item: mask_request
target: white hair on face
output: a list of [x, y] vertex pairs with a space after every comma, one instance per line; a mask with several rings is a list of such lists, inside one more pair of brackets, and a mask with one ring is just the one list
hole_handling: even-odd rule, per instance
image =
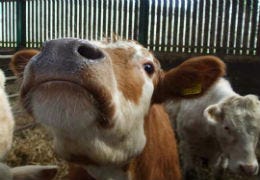
[[153, 57], [150, 53], [146, 55], [144, 55], [143, 51], [141, 51], [145, 49], [141, 45], [134, 41], [120, 41], [119, 39], [119, 41], [107, 43], [102, 42], [98, 41], [91, 41], [91, 43], [92, 43], [98, 47], [103, 48], [107, 48], [114, 49], [118, 48], [125, 49], [131, 48], [135, 49], [135, 53], [133, 59], [139, 60], [145, 57], [145, 59], [149, 61], [153, 61]]

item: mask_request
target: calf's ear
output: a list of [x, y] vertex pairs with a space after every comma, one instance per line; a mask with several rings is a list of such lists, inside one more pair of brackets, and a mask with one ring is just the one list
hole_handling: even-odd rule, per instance
[[203, 114], [205, 118], [206, 118], [209, 123], [214, 124], [215, 124], [222, 121], [222, 114], [221, 107], [219, 105], [215, 104], [213, 105], [208, 106], [206, 109], [205, 109]]
[[11, 173], [13, 177], [13, 180], [50, 180], [54, 178], [57, 173], [57, 166], [47, 166], [33, 165], [30, 165], [26, 166], [16, 167], [11, 169]]
[[39, 51], [32, 49], [28, 50], [22, 50], [15, 53], [11, 59], [10, 65], [9, 63], [10, 68], [14, 74], [15, 75], [19, 77], [21, 77], [23, 73], [25, 67], [32, 57], [39, 53]]
[[178, 66], [166, 72], [161, 73], [160, 77], [154, 91], [153, 98], [153, 103], [159, 103], [163, 102], [167, 100], [182, 98], [192, 98], [200, 96], [204, 94], [220, 77], [225, 75], [225, 64], [218, 58], [214, 56], [201, 56], [193, 58], [187, 60]]

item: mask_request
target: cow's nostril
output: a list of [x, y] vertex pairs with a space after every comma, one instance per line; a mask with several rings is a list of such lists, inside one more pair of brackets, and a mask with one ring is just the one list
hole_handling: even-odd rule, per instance
[[104, 56], [103, 52], [96, 47], [89, 44], [83, 44], [85, 45], [80, 45], [78, 48], [78, 53], [82, 56], [88, 59], [95, 60], [97, 60], [103, 58]]

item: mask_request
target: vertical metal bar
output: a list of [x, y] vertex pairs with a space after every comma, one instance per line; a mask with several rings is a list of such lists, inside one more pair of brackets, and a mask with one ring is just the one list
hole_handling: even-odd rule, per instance
[[166, 12], [165, 13], [166, 18], [165, 21], [166, 21], [165, 26], [165, 28], [166, 32], [165, 30], [164, 45], [164, 51], [167, 51], [169, 48], [168, 44], [169, 46], [168, 40], [169, 42], [169, 32], [170, 34], [169, 29], [170, 31], [169, 26], [170, 13], [169, 15], [170, 8], [170, 4], [169, 0], [166, 0], [165, 3]]
[[93, 26], [89, 28], [90, 32], [90, 40], [94, 40], [93, 39], [94, 34], [93, 36], [94, 32], [93, 34], [94, 27], [93, 29], [94, 23], [94, 16], [93, 12], [94, 12], [93, 6], [94, 2], [92, 1], [90, 1], [90, 17], [91, 15], [90, 24]]
[[175, 20], [176, 16], [175, 12], [176, 8], [176, 1], [174, 0], [172, 2], [172, 14], [171, 29], [171, 40], [170, 44], [171, 46], [170, 50], [171, 52], [175, 50], [173, 48], [174, 44], [174, 40], [176, 37], [174, 35], [175, 33], [174, 29], [175, 31]]
[[13, 47], [12, 46], [11, 44], [12, 44], [11, 40], [12, 42], [11, 32], [12, 28], [11, 30], [11, 20], [12, 22], [11, 15], [11, 11], [10, 6], [11, 8], [11, 3], [9, 0], [8, 5], [8, 12], [9, 16], [8, 14], [9, 18], [9, 29], [8, 33], [9, 41], [8, 39], [9, 43], [9, 47]]
[[1, 28], [0, 41], [0, 47], [4, 47], [3, 42], [3, 36], [4, 38], [3, 31], [3, 25], [4, 27], [3, 20], [3, 1], [1, 1], [0, 4], [0, 9], [2, 13], [0, 14], [0, 18], [2, 21], [1, 20], [2, 26], [0, 28]]
[[155, 50], [155, 45], [154, 47], [156, 36], [155, 37], [156, 30], [155, 25], [157, 14], [156, 15], [157, 9], [155, 8], [156, 4], [156, 1], [153, 1], [149, 2], [149, 7], [151, 11], [151, 15], [150, 16], [151, 20], [150, 23], [151, 29], [149, 30], [150, 32], [150, 41], [148, 41], [148, 48], [154, 50]]
[[140, 11], [139, 22], [139, 35], [138, 39], [141, 44], [146, 47], [147, 47], [147, 34], [148, 28], [149, 12], [149, 1], [143, 0], [140, 3], [140, 9], [139, 13]]
[[216, 46], [220, 46], [223, 47], [223, 37], [222, 37], [224, 32], [225, 18], [225, 4], [226, 4], [224, 0], [223, 4], [223, 8], [224, 10], [222, 12], [222, 24], [221, 24], [222, 26], [220, 34], [220, 42], [217, 42], [218, 32], [218, 27], [219, 23], [218, 25], [219, 11], [219, 0], [216, 0], [216, 6], [215, 21], [214, 39], [213, 45], [214, 47], [213, 53], [216, 53], [216, 50], [219, 48]]
[[181, 15], [181, 11], [182, 1], [180, 0], [178, 2], [178, 15], [177, 28], [177, 32], [176, 32], [178, 35], [176, 39], [176, 44], [177, 48], [176, 46], [176, 52], [179, 52], [180, 40], [179, 33], [180, 35], [180, 27]]
[[103, 40], [104, 36], [103, 38], [104, 34], [104, 30], [103, 32], [104, 28], [103, 25], [104, 27], [104, 16], [103, 18], [104, 14], [104, 5], [103, 0], [100, 0], [99, 9], [100, 16], [99, 23], [100, 21], [99, 25], [100, 24], [99, 32], [100, 40]]
[[104, 22], [105, 25], [104, 26], [105, 38], [108, 38], [108, 16], [109, 16], [108, 12], [108, 8], [109, 6], [108, 1], [105, 0], [104, 2], [105, 4], [104, 8], [105, 6], [105, 20], [104, 18], [105, 24]]
[[126, 10], [127, 8], [126, 13], [126, 31], [125, 38], [128, 39], [129, 39], [129, 18], [130, 4], [130, 0], [127, 0], [126, 8], [127, 6]]
[[39, 20], [38, 11], [39, 13], [38, 8], [38, 0], [35, 0], [35, 4], [33, 8], [34, 8], [35, 12], [34, 10], [35, 23], [34, 21], [35, 27], [35, 31], [34, 35], [35, 33], [34, 42], [34, 47], [38, 47], [38, 46], [39, 40], [38, 42], [39, 37], [39, 33], [38, 29], [39, 25], [38, 22], [39, 22], [38, 18]]
[[119, 34], [119, 29], [118, 31], [119, 27], [119, 4], [118, 0], [115, 0], [115, 8], [116, 6], [115, 11], [115, 33], [117, 37]]
[[236, 3], [237, 6], [236, 9], [235, 24], [234, 34], [233, 45], [233, 54], [236, 54], [237, 45], [237, 41], [238, 29], [238, 17], [240, 12], [239, 11], [239, 0], [237, 0]]
[[75, 15], [75, 11], [76, 5], [75, 0], [71, 0], [70, 5], [70, 13], [71, 11], [70, 16], [71, 16], [70, 19], [71, 33], [71, 37], [75, 37], [76, 34], [75, 33], [76, 19]]
[[36, 28], [37, 26], [35, 22], [36, 22], [36, 17], [37, 19], [36, 14], [35, 10], [36, 11], [35, 7], [36, 5], [35, 6], [35, 1], [32, 1], [32, 9], [31, 7], [32, 13], [32, 24], [31, 22], [32, 28], [32, 39], [30, 40], [32, 44], [32, 47], [35, 48], [35, 42], [37, 38], [36, 37]]
[[65, 11], [64, 26], [64, 33], [65, 31], [64, 36], [68, 37], [68, 13], [69, 15], [68, 8], [68, 2], [69, 0], [68, 1], [66, 0], [65, 5], [64, 3], [65, 7]]
[[202, 32], [201, 39], [201, 44], [200, 53], [203, 53], [204, 49], [204, 42], [205, 28], [205, 19], [206, 7], [206, 3], [207, 2], [203, 1], [203, 8], [202, 12], [203, 10], [202, 19], [202, 30], [201, 34]]
[[65, 17], [64, 13], [65, 15], [64, 8], [64, 2], [63, 1], [59, 1], [59, 6], [57, 7], [60, 7], [59, 20], [60, 18], [60, 33], [59, 31], [60, 37], [62, 37], [63, 39], [64, 35], [64, 15]]
[[51, 8], [50, 1], [52, 0], [46, 0], [46, 17], [47, 17], [45, 21], [46, 29], [46, 40], [49, 40], [50, 38], [50, 29], [51, 31], [50, 26], [50, 22], [51, 20], [50, 17], [51, 19], [50, 14], [50, 6]]
[[8, 47], [8, 39], [7, 41], [8, 37], [7, 39], [8, 33], [7, 34], [8, 31], [7, 26], [8, 28], [8, 23], [7, 8], [7, 1], [5, 1], [4, 8], [5, 12], [4, 10], [5, 20], [5, 25], [4, 23], [5, 31], [5, 37], [4, 35], [5, 43], [5, 47]]
[[186, 33], [186, 29], [187, 17], [187, 10], [188, 2], [186, 1], [184, 1], [184, 14], [183, 21], [183, 25], [182, 32], [183, 30], [182, 35], [183, 33], [182, 38], [183, 36], [182, 41], [182, 50], [181, 48], [182, 52], [185, 52], [185, 48], [183, 48], [187, 45], [185, 44], [186, 40], [186, 35], [187, 37]]
[[17, 20], [17, 46], [18, 50], [20, 48], [26, 47], [26, 33], [25, 29], [26, 25], [25, 27], [26, 19], [26, 1], [24, 0], [19, 0], [21, 1], [17, 1], [17, 18], [16, 16]]
[[28, 29], [27, 34], [27, 38], [26, 38], [28, 46], [26, 46], [30, 48], [31, 47], [31, 43], [30, 39], [32, 39], [31, 37], [32, 35], [31, 30], [32, 22], [32, 18], [28, 18], [32, 16], [31, 11], [31, 2], [29, 1], [28, 0], [26, 4], [27, 6], [27, 17], [26, 21], [28, 22], [27, 29]]
[[153, 33], [153, 38], [154, 36], [153, 41], [153, 50], [157, 50], [158, 45], [157, 47], [156, 44], [157, 46], [157, 36], [158, 38], [157, 32], [158, 34], [157, 29], [158, 14], [158, 0], [155, 0], [154, 7], [154, 18]]
[[136, 1], [134, 0], [132, 2], [132, 8], [131, 6], [132, 10], [131, 15], [132, 19], [131, 24], [132, 25], [131, 28], [131, 35], [130, 39], [133, 40], [134, 38], [134, 34], [135, 34], [134, 30], [135, 26], [135, 15], [136, 17], [135, 10], [135, 5]]
[[259, 25], [260, 27], [259, 23], [260, 19], [259, 20], [260, 16], [259, 18], [260, 14], [260, 2], [258, 1], [257, 2], [256, 20], [256, 28], [255, 35], [254, 44], [254, 48], [257, 50], [254, 50], [253, 55], [257, 55], [260, 56], [260, 29]]
[[[247, 46], [247, 50], [246, 54], [249, 55], [250, 53], [250, 49], [249, 51], [250, 47], [251, 38], [252, 36], [251, 37], [252, 31], [252, 25], [251, 21], [252, 23], [253, 9], [253, 0], [250, 4], [250, 9], [249, 7], [250, 13], [249, 17], [248, 30], [247, 39], [247, 43], [246, 48]], [[259, 56], [260, 54], [260, 48], [259, 50]], [[257, 40], [260, 41], [260, 39]]]
[[122, 0], [120, 1], [121, 3], [121, 10], [120, 19], [121, 17], [120, 26], [120, 33], [119, 33], [121, 37], [123, 37], [124, 23], [124, 13], [125, 11], [124, 6], [124, 2], [126, 1]]
[[189, 36], [188, 43], [188, 53], [191, 53], [192, 49], [191, 51], [192, 47], [191, 49], [192, 39], [193, 33], [192, 35], [193, 25], [193, 16], [194, 8], [194, 4], [193, 0], [191, 0], [190, 5], [189, 9], [190, 7], [189, 14], [190, 12], [189, 21], [189, 33], [188, 38]]
[[85, 0], [85, 8], [84, 15], [85, 23], [84, 27], [85, 31], [84, 34], [85, 32], [85, 38], [88, 39], [89, 38], [88, 34], [89, 30], [88, 26], [89, 24], [89, 20], [88, 16], [89, 18], [88, 11], [89, 13], [88, 9], [89, 5], [88, 7], [89, 4], [88, 1]]
[[208, 53], [212, 52], [210, 51], [211, 45], [210, 47], [211, 43], [211, 34], [212, 20], [212, 0], [210, 0], [209, 3], [209, 19], [208, 28], [207, 37], [207, 41], [206, 46], [207, 44], [206, 52]]
[[40, 38], [39, 37], [40, 40], [40, 44], [37, 46], [41, 46], [41, 45], [43, 41], [43, 29], [44, 31], [43, 24], [43, 1], [41, 0], [39, 3], [39, 12], [40, 10], [39, 15], [39, 26], [40, 34], [39, 32]]
[[67, 24], [65, 28], [67, 29], [67, 33], [66, 36], [71, 37], [72, 36], [71, 31], [72, 26], [71, 28], [72, 24], [71, 26], [71, 17], [72, 19], [71, 14], [71, 9], [73, 1], [72, 0], [68, 0], [67, 5], [67, 12], [66, 10], [67, 14], [67, 19], [66, 17]]
[[226, 48], [227, 46], [227, 53], [228, 55], [230, 51], [229, 47], [230, 49], [230, 41], [231, 37], [230, 39], [231, 33], [231, 21], [232, 15], [231, 17], [233, 8], [233, 2], [232, 4], [233, 0], [230, 0], [230, 5], [229, 11], [228, 15], [229, 13], [228, 28], [228, 35], [227, 40], [226, 44], [227, 42]]
[[83, 29], [82, 26], [82, 20], [83, 22], [82, 17], [83, 17], [82, 8], [82, 2], [83, 1], [79, 0], [79, 4], [77, 5], [79, 5], [78, 10], [78, 25], [79, 23], [78, 28], [79, 29], [78, 32], [79, 32], [78, 36], [79, 38], [83, 38], [82, 35], [83, 34], [82, 29]]
[[243, 55], [244, 49], [243, 51], [244, 45], [244, 35], [245, 31], [244, 33], [245, 27], [245, 21], [246, 11], [247, 3], [248, 2], [244, 1], [242, 7], [243, 5], [242, 12], [242, 16], [241, 29], [240, 44], [240, 49], [239, 54], [242, 55]]
[[56, 26], [55, 24], [56, 30], [56, 34], [55, 38], [60, 38], [60, 34], [61, 24], [60, 19], [61, 21], [60, 11], [61, 7], [59, 3], [59, 0], [55, 0], [55, 18]]
[[12, 34], [13, 38], [13, 47], [17, 47], [16, 43], [15, 32], [16, 29], [15, 24], [15, 16], [16, 12], [15, 9], [16, 1], [15, 1], [13, 2], [12, 3], [12, 13], [13, 11], [12, 20], [12, 30], [13, 36]]
[[72, 8], [73, 12], [73, 18], [74, 16], [73, 21], [74, 19], [73, 26], [73, 37], [77, 37], [78, 35], [78, 19], [77, 14], [78, 16], [77, 12], [78, 8], [78, 0], [76, 1], [74, 0], [74, 4], [73, 2], [74, 7]]
[[162, 38], [163, 20], [164, 22], [163, 13], [164, 2], [165, 1], [161, 0], [159, 4], [160, 11], [159, 20], [160, 24], [159, 22], [159, 29], [158, 27], [159, 33], [159, 40], [157, 44], [158, 46], [159, 44], [158, 49], [160, 52], [162, 49]]
[[95, 33], [95, 40], [98, 40], [99, 39], [98, 34], [100, 33], [98, 33], [100, 28], [99, 17], [100, 16], [99, 13], [99, 2], [100, 1], [96, 0], [95, 5], [95, 28], [96, 26]]
[[200, 10], [200, 1], [197, 2], [197, 7], [196, 11], [197, 15], [196, 13], [196, 18], [195, 27], [196, 25], [195, 32], [195, 48], [194, 52], [196, 53], [199, 52], [199, 46], [198, 48], [199, 44], [199, 33], [198, 35], [199, 31], [199, 24]]
[[47, 5], [47, 0], [44, 0], [44, 39], [46, 42], [47, 38], [48, 29], [47, 24], [47, 8], [48, 10]]

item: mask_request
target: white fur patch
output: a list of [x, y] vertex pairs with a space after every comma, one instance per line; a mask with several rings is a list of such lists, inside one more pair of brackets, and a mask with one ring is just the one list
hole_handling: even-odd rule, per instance
[[13, 135], [14, 121], [10, 105], [8, 99], [7, 95], [4, 88], [5, 77], [2, 71], [0, 70], [0, 82], [3, 87], [0, 87], [0, 157], [1, 159], [10, 148], [11, 148]]

